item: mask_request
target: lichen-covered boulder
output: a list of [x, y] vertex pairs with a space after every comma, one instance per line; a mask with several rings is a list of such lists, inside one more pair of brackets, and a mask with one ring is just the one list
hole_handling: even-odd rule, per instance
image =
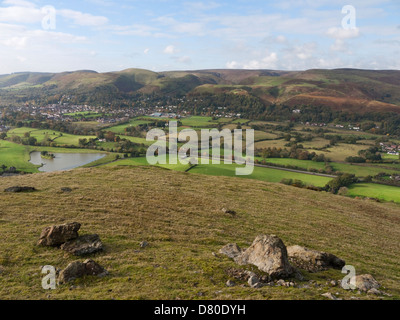
[[76, 222], [71, 223], [60, 225], [56, 225], [49, 227], [44, 228], [41, 233], [40, 238], [37, 245], [46, 246], [58, 246], [66, 242], [78, 238], [78, 231], [82, 225]]

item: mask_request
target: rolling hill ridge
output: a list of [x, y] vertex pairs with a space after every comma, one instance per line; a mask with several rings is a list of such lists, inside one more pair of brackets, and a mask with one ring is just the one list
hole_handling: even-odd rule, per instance
[[371, 70], [346, 69], [324, 70], [318, 69], [303, 71], [245, 70], [209, 70], [156, 72], [140, 69], [127, 69], [119, 72], [99, 73], [91, 70], [57, 73], [34, 73], [26, 72], [7, 75], [0, 75], [0, 103], [10, 103], [18, 101], [15, 97], [19, 98], [18, 102], [27, 102], [33, 99], [58, 94], [70, 94], [80, 96], [82, 101], [86, 95], [98, 92], [107, 92], [107, 99], [119, 98], [128, 99], [136, 95], [167, 95], [172, 96], [195, 95], [216, 95], [227, 94], [249, 96], [257, 99], [267, 106], [274, 105], [285, 105], [291, 107], [307, 105], [312, 106], [327, 106], [336, 111], [346, 111], [358, 113], [373, 112], [395, 112], [400, 113], [400, 71], [390, 70], [375, 71]]

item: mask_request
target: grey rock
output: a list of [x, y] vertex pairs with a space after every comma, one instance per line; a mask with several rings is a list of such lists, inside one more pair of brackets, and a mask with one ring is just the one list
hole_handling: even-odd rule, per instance
[[281, 239], [274, 235], [259, 235], [254, 241], [252, 245], [234, 260], [239, 264], [244, 265], [251, 264], [257, 266], [261, 272], [262, 271], [275, 278], [279, 277], [286, 278], [294, 274], [295, 270], [290, 264], [288, 258], [286, 247]]
[[76, 222], [68, 223], [69, 224], [57, 225], [53, 226], [44, 228], [41, 233], [40, 238], [37, 245], [48, 246], [58, 246], [64, 243], [77, 238], [78, 236], [78, 231], [82, 225]]
[[15, 193], [29, 192], [33, 192], [37, 190], [33, 187], [29, 187], [13, 186], [15, 187], [11, 187], [4, 190], [4, 192]]
[[140, 244], [140, 248], [145, 248], [149, 246], [149, 243], [146, 241], [142, 241]]
[[331, 280], [329, 284], [331, 285], [329, 286], [336, 287], [339, 285], [339, 282], [335, 280], [332, 280], [332, 282]]
[[356, 289], [358, 289], [363, 292], [367, 292], [372, 289], [378, 289], [381, 287], [379, 283], [374, 279], [372, 275], [368, 274], [363, 274], [365, 275], [361, 275], [355, 276], [350, 279], [350, 283], [354, 283], [356, 287]]
[[236, 259], [242, 254], [243, 250], [239, 248], [239, 246], [235, 243], [231, 244], [229, 244], [225, 246], [219, 250], [219, 253], [227, 256], [230, 258], [235, 260]]
[[229, 280], [226, 282], [226, 286], [228, 287], [232, 287], [236, 286], [236, 283], [233, 281]]
[[61, 284], [67, 283], [79, 278], [86, 276], [94, 276], [103, 277], [108, 275], [108, 271], [98, 264], [92, 260], [87, 259], [83, 262], [77, 261], [70, 263], [65, 269], [60, 272], [58, 279], [58, 283]]
[[256, 276], [250, 276], [248, 280], [248, 283], [250, 287], [254, 288], [258, 288], [262, 287], [262, 283], [261, 283], [259, 278]]
[[278, 286], [285, 286], [286, 285], [286, 281], [282, 279], [281, 279], [277, 281], [276, 284]]
[[237, 214], [236, 211], [225, 208], [223, 208], [222, 211], [223, 213], [230, 214], [230, 215], [235, 216]]
[[92, 235], [88, 235], [80, 236], [73, 240], [67, 242], [62, 245], [61, 249], [70, 253], [77, 256], [81, 256], [95, 253], [103, 250], [103, 245], [97, 233]]
[[68, 193], [72, 192], [72, 189], [68, 187], [65, 187], [61, 188], [61, 191], [65, 193]]
[[326, 293], [321, 295], [331, 300], [342, 300], [336, 297], [336, 296], [331, 293]]
[[342, 269], [345, 265], [345, 261], [339, 258], [332, 254], [324, 252], [321, 252], [296, 245], [287, 248], [289, 260], [292, 265], [310, 272], [316, 272], [326, 270], [330, 268], [338, 269]]
[[384, 294], [380, 291], [374, 288], [370, 289], [367, 293], [370, 295], [382, 295]]

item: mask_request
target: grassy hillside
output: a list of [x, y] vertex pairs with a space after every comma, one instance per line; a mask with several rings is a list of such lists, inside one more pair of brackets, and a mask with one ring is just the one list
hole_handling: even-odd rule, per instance
[[[395, 299], [400, 299], [400, 219], [398, 206], [342, 197], [258, 181], [225, 177], [216, 177], [170, 171], [159, 168], [134, 167], [130, 168], [110, 168], [82, 169], [67, 172], [0, 178], [1, 189], [16, 185], [34, 186], [39, 190], [35, 193], [23, 194], [0, 193], [0, 268], [0, 299], [264, 299], [324, 299], [321, 294], [327, 292], [338, 293], [341, 298], [377, 299], [375, 296], [360, 295], [337, 288], [300, 288], [266, 287], [255, 289], [238, 285], [229, 289], [225, 284], [231, 277], [227, 272], [227, 268], [238, 267], [227, 258], [211, 255], [227, 243], [236, 242], [243, 247], [248, 247], [259, 233], [276, 234], [288, 245], [298, 244], [332, 253], [346, 260], [347, 264], [355, 266], [358, 274], [371, 273]], [[98, 233], [105, 244], [105, 251], [91, 257], [109, 270], [110, 276], [100, 279], [87, 278], [76, 282], [74, 287], [66, 284], [51, 292], [42, 290], [40, 267], [47, 264], [64, 269], [72, 261], [79, 260], [55, 248], [43, 248], [35, 246], [43, 227], [73, 221], [82, 223], [81, 234]], [[330, 279], [342, 280], [343, 276], [337, 269], [315, 274], [304, 273], [307, 280], [312, 279], [323, 285]], [[225, 214], [220, 210], [224, 207], [237, 211], [236, 218]], [[140, 249], [139, 243], [145, 240], [151, 244], [147, 249]], [[74, 189], [71, 193], [60, 193], [62, 186]]]

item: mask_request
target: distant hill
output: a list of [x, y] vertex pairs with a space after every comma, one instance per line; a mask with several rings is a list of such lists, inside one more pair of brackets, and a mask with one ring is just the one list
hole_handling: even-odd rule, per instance
[[215, 95], [226, 94], [250, 96], [257, 99], [267, 106], [272, 105], [285, 105], [290, 107], [303, 106], [327, 106], [334, 110], [341, 110], [358, 113], [388, 111], [400, 113], [400, 71], [388, 70], [381, 71], [349, 69], [293, 71], [257, 70], [207, 70], [156, 72], [140, 69], [128, 69], [117, 72], [98, 73], [94, 71], [86, 70], [58, 73], [34, 73], [26, 72], [7, 75], [0, 75], [0, 103], [28, 100], [34, 98], [42, 98], [49, 95], [68, 94], [87, 96], [96, 94], [100, 96], [99, 103], [116, 98], [128, 99], [135, 94], [154, 94], [174, 96], [191, 95]]

